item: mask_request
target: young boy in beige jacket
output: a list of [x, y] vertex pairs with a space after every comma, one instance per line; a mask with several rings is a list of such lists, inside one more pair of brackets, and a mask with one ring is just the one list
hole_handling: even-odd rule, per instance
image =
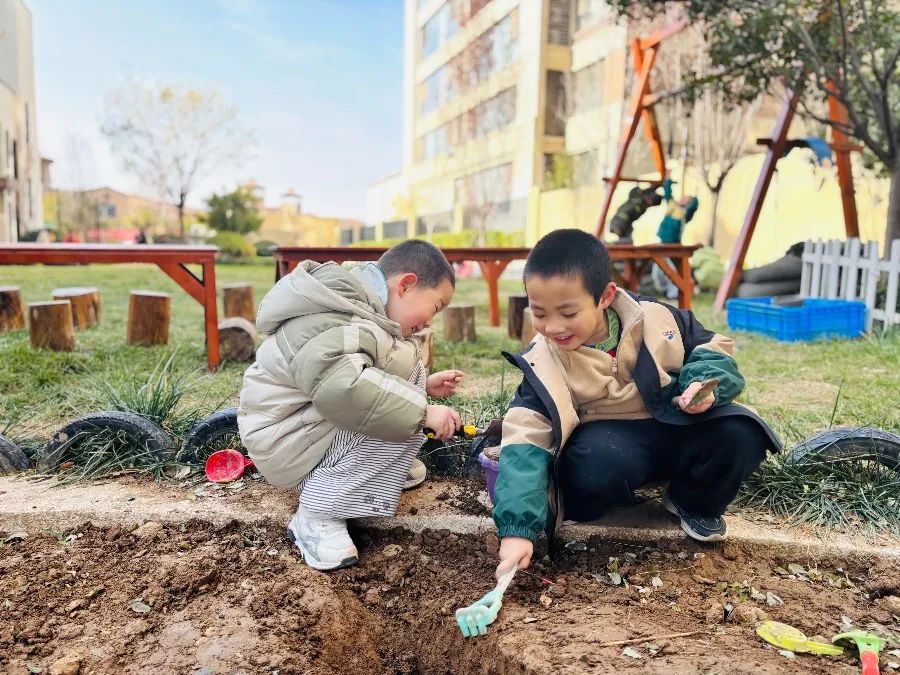
[[288, 525], [288, 534], [310, 566], [324, 571], [353, 565], [359, 556], [345, 525], [348, 518], [394, 515], [403, 485], [424, 481], [424, 466], [414, 458], [424, 439], [422, 428], [431, 429], [437, 438], [449, 438], [460, 428], [460, 416], [451, 407], [429, 404], [427, 397], [451, 396], [463, 375], [460, 371], [444, 371], [427, 376], [416, 340], [410, 337], [431, 324], [433, 317], [450, 303], [455, 287], [454, 270], [439, 250], [425, 241], [409, 240], [388, 250], [377, 262], [347, 270], [334, 263], [304, 262], [269, 291], [260, 304], [257, 320], [259, 330], [267, 337], [258, 350], [255, 363], [245, 372], [238, 417], [241, 439], [262, 475], [274, 485], [300, 488], [300, 507]]

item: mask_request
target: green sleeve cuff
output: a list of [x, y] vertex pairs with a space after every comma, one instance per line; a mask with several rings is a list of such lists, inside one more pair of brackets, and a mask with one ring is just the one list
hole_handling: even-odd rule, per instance
[[502, 527], [498, 531], [499, 538], [510, 537], [516, 537], [525, 538], [535, 542], [539, 535], [539, 531], [534, 530], [521, 526], [510, 525]]
[[679, 376], [679, 387], [682, 393], [692, 382], [703, 382], [714, 378], [720, 381], [714, 392], [716, 398], [714, 408], [729, 404], [740, 394], [744, 387], [745, 380], [738, 370], [735, 360], [729, 355], [707, 349], [697, 348], [691, 354], [685, 363]]

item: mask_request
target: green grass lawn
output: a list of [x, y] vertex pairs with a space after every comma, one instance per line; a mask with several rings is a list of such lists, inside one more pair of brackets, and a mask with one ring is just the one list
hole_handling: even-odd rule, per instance
[[[204, 374], [205, 356], [201, 307], [156, 268], [140, 265], [0, 267], [0, 285], [21, 285], [25, 302], [48, 300], [55, 287], [81, 285], [98, 286], [103, 300], [103, 319], [101, 327], [77, 333], [77, 351], [70, 354], [31, 350], [26, 331], [0, 336], [0, 429], [12, 425], [14, 436], [47, 436], [66, 419], [102, 408], [101, 382], [117, 385], [145, 381], [153, 368], [176, 349], [176, 369], [192, 371], [198, 377], [182, 405], [212, 409], [235, 405], [245, 364], [226, 363], [217, 374]], [[900, 432], [900, 335], [851, 341], [786, 344], [747, 334], [739, 334], [737, 358], [749, 385], [740, 400], [755, 407], [789, 443], [833, 424], [863, 424]], [[496, 329], [487, 326], [486, 289], [481, 279], [459, 281], [455, 302], [477, 305], [478, 342], [453, 346], [441, 340], [441, 321], [438, 317], [435, 368], [459, 368], [467, 372], [466, 386], [455, 402], [475, 416], [483, 398], [497, 399], [505, 363], [498, 352], [518, 348], [506, 335], [505, 324]], [[169, 347], [143, 348], [126, 346], [124, 341], [129, 290], [153, 289], [172, 293], [172, 321]], [[273, 283], [273, 263], [247, 265], [221, 265], [216, 269], [219, 285], [231, 282], [252, 282], [257, 303]], [[724, 317], [712, 318], [711, 297], [702, 295], [694, 305], [699, 317], [708, 327], [725, 332]], [[505, 279], [501, 285], [501, 308], [505, 311], [505, 295], [521, 291], [521, 283]], [[506, 365], [502, 378], [509, 395], [518, 381]]]

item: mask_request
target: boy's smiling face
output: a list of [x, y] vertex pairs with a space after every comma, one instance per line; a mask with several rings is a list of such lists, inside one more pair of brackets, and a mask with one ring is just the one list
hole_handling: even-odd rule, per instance
[[418, 281], [417, 275], [413, 273], [404, 273], [387, 279], [389, 297], [385, 310], [388, 318], [400, 324], [402, 336], [407, 337], [428, 327], [435, 315], [446, 307], [452, 299], [454, 288], [449, 279], [445, 279], [435, 287], [423, 287]]
[[608, 334], [605, 312], [615, 297], [616, 285], [611, 281], [603, 291], [599, 302], [595, 302], [593, 297], [581, 279], [575, 276], [555, 276], [545, 277], [531, 274], [526, 280], [526, 289], [532, 316], [532, 323], [535, 330], [565, 351], [572, 351], [586, 344], [595, 344], [604, 340]]

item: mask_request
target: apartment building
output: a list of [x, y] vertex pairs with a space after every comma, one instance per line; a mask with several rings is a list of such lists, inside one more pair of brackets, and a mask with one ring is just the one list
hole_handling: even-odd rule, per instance
[[42, 193], [42, 166], [37, 143], [35, 93], [32, 34], [32, 15], [22, 0], [0, 0], [0, 241], [16, 241], [27, 232], [40, 229], [43, 222]]

